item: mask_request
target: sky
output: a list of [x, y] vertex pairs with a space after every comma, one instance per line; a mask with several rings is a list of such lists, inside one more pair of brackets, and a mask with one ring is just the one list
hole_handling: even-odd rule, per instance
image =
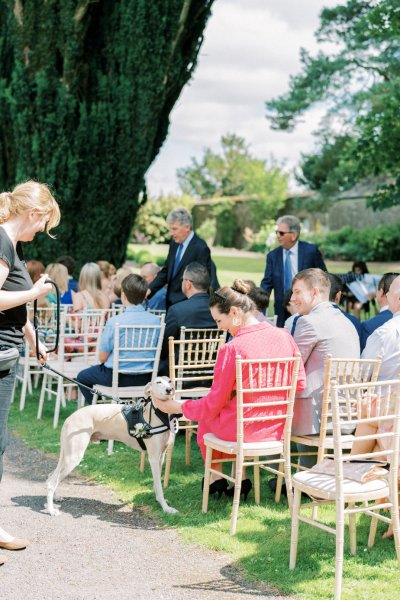
[[[207, 24], [196, 70], [191, 80], [184, 88], [170, 116], [170, 125], [168, 137], [147, 174], [147, 183], [149, 196], [180, 192], [175, 170], [189, 165], [192, 157], [201, 160], [205, 147], [219, 152], [221, 136], [229, 132], [244, 137], [253, 155], [260, 159], [268, 159], [272, 156], [281, 163], [285, 163], [285, 170], [292, 172], [299, 160], [302, 152], [311, 152], [315, 142], [312, 134], [317, 128], [324, 111], [322, 105], [307, 112], [302, 123], [291, 133], [272, 131], [265, 117], [265, 102], [287, 91], [289, 78], [300, 70], [299, 50], [303, 47], [314, 53], [318, 49], [314, 34], [319, 24], [318, 16], [322, 8], [339, 4], [339, 0], [215, 0], [210, 18]], [[290, 188], [296, 188], [295, 181], [291, 178]]]

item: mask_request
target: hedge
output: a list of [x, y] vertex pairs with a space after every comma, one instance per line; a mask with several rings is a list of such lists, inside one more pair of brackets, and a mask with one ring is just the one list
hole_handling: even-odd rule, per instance
[[392, 225], [380, 225], [374, 228], [369, 228], [357, 230], [349, 226], [344, 227], [340, 230], [328, 233], [324, 236], [316, 235], [309, 236], [308, 239], [318, 244], [318, 246], [325, 258], [340, 260], [350, 260], [355, 261], [359, 260], [370, 261], [393, 261], [400, 260], [400, 224]]

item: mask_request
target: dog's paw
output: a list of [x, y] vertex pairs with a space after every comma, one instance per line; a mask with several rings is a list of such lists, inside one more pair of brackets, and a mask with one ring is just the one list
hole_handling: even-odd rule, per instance
[[58, 516], [62, 513], [61, 512], [59, 508], [53, 507], [53, 509], [49, 510], [50, 509], [46, 509], [46, 511], [49, 515], [57, 517]]
[[165, 512], [169, 514], [173, 514], [178, 513], [178, 510], [174, 508], [167, 505], [164, 509], [164, 513]]

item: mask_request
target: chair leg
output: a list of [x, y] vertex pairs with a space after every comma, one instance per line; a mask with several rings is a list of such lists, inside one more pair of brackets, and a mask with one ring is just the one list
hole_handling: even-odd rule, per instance
[[[77, 408], [79, 409], [84, 407], [85, 405], [85, 399], [83, 395], [78, 388]], [[94, 395], [93, 398], [93, 404], [95, 404], [94, 399]], [[96, 395], [96, 399], [97, 401], [97, 397]]]
[[237, 522], [239, 506], [240, 502], [241, 486], [243, 465], [243, 457], [239, 457], [237, 454], [236, 459], [235, 480], [233, 502], [231, 519], [230, 534], [235, 536], [236, 530]]
[[205, 470], [204, 473], [203, 497], [202, 508], [202, 513], [206, 513], [208, 509], [209, 488], [210, 482], [210, 477], [211, 473], [210, 472], [212, 457], [212, 448], [208, 446], [206, 448]]
[[185, 431], [185, 463], [186, 465], [190, 465], [191, 450], [191, 438], [192, 430], [189, 426]]
[[[275, 503], [279, 503], [281, 495], [282, 486], [284, 473], [283, 472], [284, 467], [283, 463], [279, 463], [279, 475], [277, 476], [277, 480], [275, 496]], [[282, 456], [279, 457], [282, 459]]]
[[[378, 520], [377, 518], [373, 517], [371, 519], [369, 535], [368, 540], [368, 548], [372, 548], [374, 544], [376, 535]], [[373, 511], [378, 513], [381, 511]]]
[[398, 564], [400, 565], [400, 532], [399, 511], [399, 507], [398, 494], [397, 489], [391, 494], [392, 496], [391, 500], [393, 504], [390, 510], [391, 514], [391, 518], [393, 531], [394, 540]]
[[146, 456], [146, 451], [142, 451], [141, 454], [139, 470], [143, 473], [145, 468]]
[[340, 600], [341, 598], [342, 581], [343, 571], [344, 545], [344, 503], [337, 501], [336, 504], [336, 550], [335, 573], [335, 587], [334, 600]]
[[24, 410], [26, 397], [27, 387], [27, 380], [24, 375], [21, 389], [20, 402], [19, 407], [20, 411]]
[[168, 444], [167, 449], [165, 465], [164, 476], [163, 487], [166, 488], [168, 487], [169, 481], [170, 472], [172, 459], [172, 455], [174, 446], [174, 439]]
[[[61, 403], [62, 405], [64, 392], [62, 377], [58, 377], [57, 389], [55, 406], [53, 424], [53, 428], [57, 428], [58, 425]], [[65, 398], [64, 400], [64, 406], [65, 404]]]
[[290, 549], [290, 555], [289, 568], [294, 569], [296, 565], [297, 551], [298, 540], [299, 526], [299, 516], [301, 501], [301, 491], [295, 487], [294, 490], [294, 494], [292, 514], [291, 536]]
[[47, 378], [47, 374], [43, 374], [42, 386], [39, 401], [37, 417], [37, 419], [41, 419], [42, 415], [44, 400], [46, 390]]
[[31, 375], [28, 370], [28, 375], [27, 384], [28, 392], [31, 396], [33, 391], [32, 386], [32, 379]]
[[[356, 529], [356, 515], [354, 514], [349, 514], [349, 526], [350, 548], [350, 552], [352, 556], [355, 556], [357, 552]], [[349, 503], [347, 507], [351, 509], [355, 507], [355, 503]]]
[[[258, 505], [260, 504], [260, 469], [259, 465], [254, 465], [254, 494], [255, 504]], [[255, 462], [259, 460], [259, 456], [254, 459]]]

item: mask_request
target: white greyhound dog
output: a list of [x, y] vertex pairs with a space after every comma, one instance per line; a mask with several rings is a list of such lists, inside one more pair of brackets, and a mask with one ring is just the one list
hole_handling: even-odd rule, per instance
[[[58, 465], [47, 481], [47, 512], [54, 516], [59, 514], [59, 510], [54, 504], [54, 494], [60, 482], [81, 462], [89, 442], [97, 442], [101, 440], [115, 440], [123, 443], [139, 451], [143, 450], [136, 438], [129, 434], [127, 422], [122, 412], [126, 405], [115, 404], [97, 404], [81, 408], [68, 417], [62, 427], [60, 439], [60, 455]], [[171, 438], [174, 434], [170, 428], [166, 429], [165, 425], [156, 414], [150, 401], [143, 409], [143, 419], [154, 429], [160, 428], [165, 430], [147, 438], [142, 438], [147, 451], [153, 477], [155, 495], [163, 510], [168, 513], [177, 513], [176, 509], [169, 506], [164, 497], [161, 481], [161, 471], [164, 455]], [[169, 377], [158, 377], [151, 383], [147, 384], [144, 395], [148, 398], [154, 396], [164, 400], [175, 392]]]

